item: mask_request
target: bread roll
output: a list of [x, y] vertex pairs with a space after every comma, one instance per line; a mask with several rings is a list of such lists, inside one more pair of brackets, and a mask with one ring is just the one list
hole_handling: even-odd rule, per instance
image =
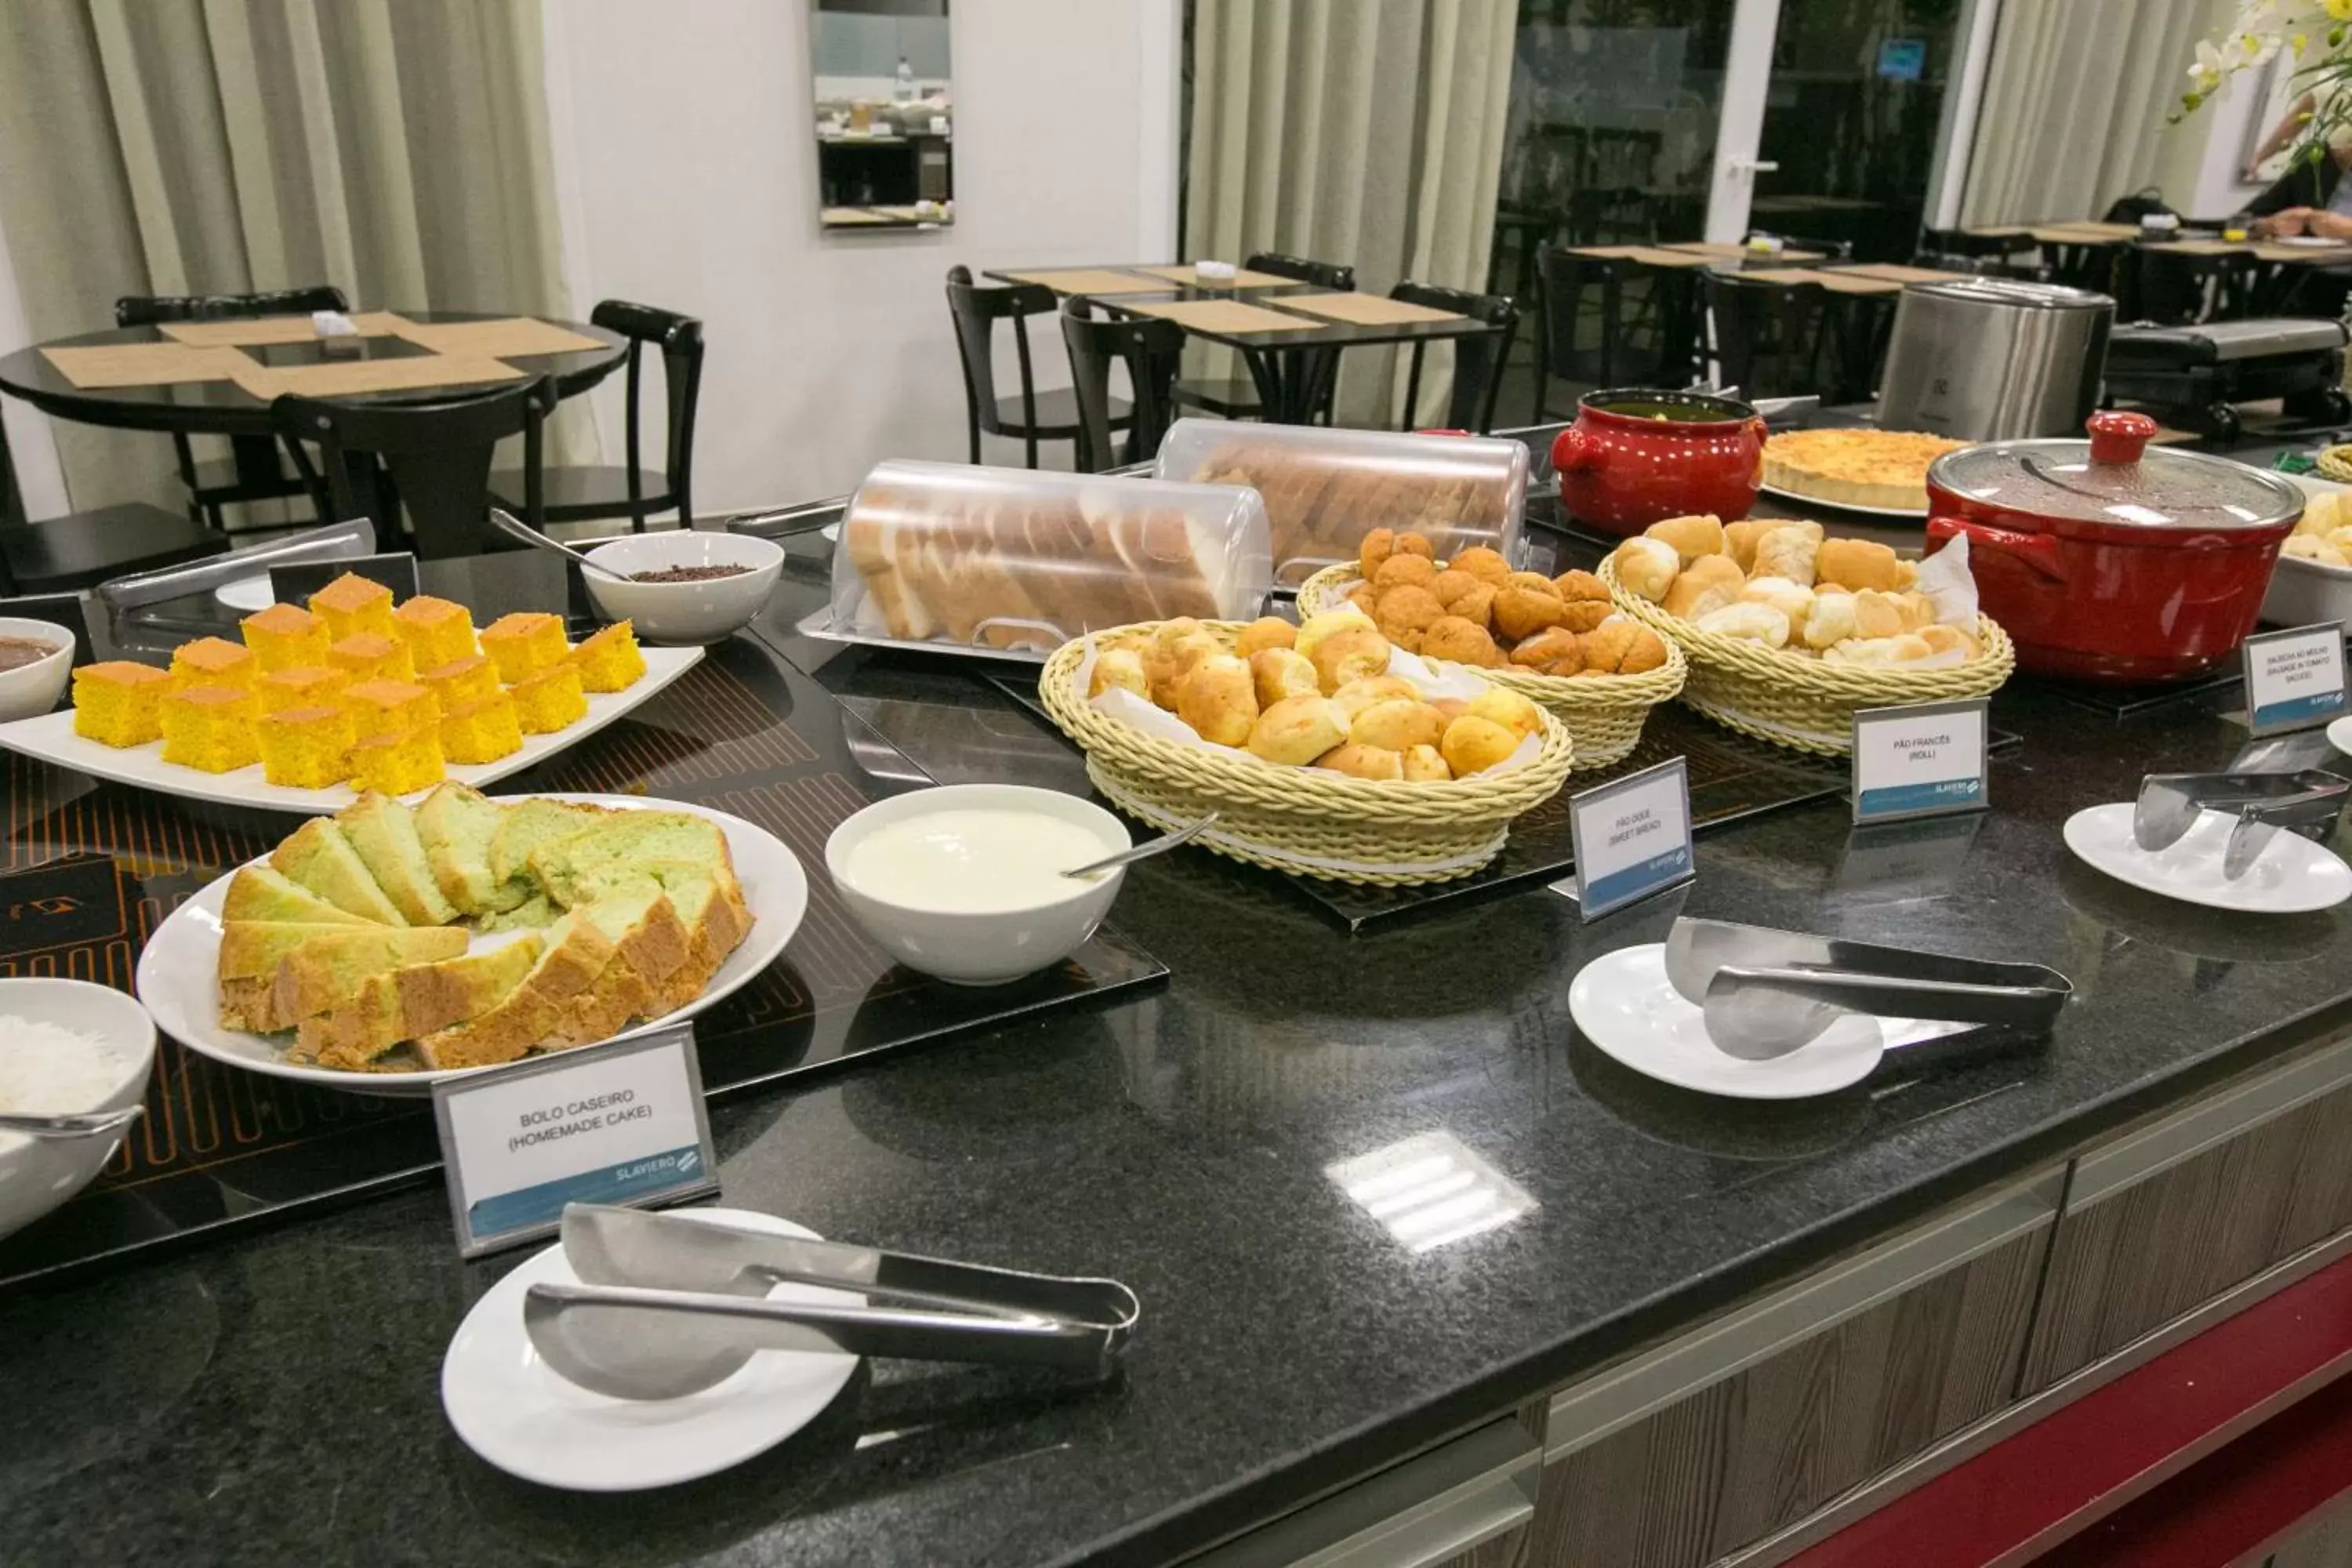
[[[1423, 586], [1406, 584], [1378, 590], [1374, 617], [1379, 629], [1391, 643], [1414, 652], [1420, 651], [1424, 631], [1447, 613], [1434, 594]], [[1423, 558], [1392, 555], [1391, 563], [1419, 560]]]
[[1150, 685], [1141, 653], [1131, 647], [1116, 647], [1098, 652], [1089, 683], [1088, 695], [1090, 699], [1113, 687], [1124, 689], [1147, 700], [1150, 699]]
[[1667, 519], [1653, 524], [1644, 530], [1644, 537], [1660, 540], [1676, 550], [1681, 566], [1686, 568], [1698, 557], [1724, 553], [1726, 541], [1725, 530], [1718, 518], [1710, 514]]
[[1891, 637], [1906, 629], [1902, 607], [1895, 595], [1872, 589], [1864, 589], [1853, 594], [1855, 636], [1865, 640]]
[[1828, 539], [1820, 543], [1817, 559], [1818, 581], [1854, 589], [1898, 590], [1901, 584], [1900, 563], [1892, 548], [1875, 542], [1852, 539]]
[[1485, 626], [1460, 616], [1448, 615], [1433, 623], [1423, 635], [1419, 651], [1423, 657], [1478, 667], [1490, 667], [1501, 662], [1500, 649]]
[[1320, 695], [1320, 682], [1313, 663], [1289, 647], [1270, 647], [1262, 649], [1248, 658], [1255, 694], [1262, 711], [1291, 697]]
[[1670, 614], [1693, 622], [1711, 611], [1737, 602], [1747, 581], [1729, 557], [1718, 554], [1699, 557], [1679, 574], [1661, 605]]
[[1185, 622], [1190, 630], [1157, 637], [1143, 656], [1152, 701], [1163, 708], [1172, 710], [1178, 687], [1199, 664], [1223, 652], [1214, 637], [1196, 623]]
[[1453, 775], [1438, 748], [1434, 745], [1420, 744], [1408, 748], [1402, 756], [1402, 776], [1406, 782], [1444, 782], [1451, 779]]
[[1895, 595], [1895, 602], [1902, 618], [1902, 630], [1919, 631], [1937, 623], [1934, 602], [1927, 595], [1913, 590]]
[[1544, 726], [1540, 709], [1526, 696], [1500, 686], [1491, 686], [1470, 701], [1469, 714], [1489, 720], [1522, 737], [1540, 732]]
[[1906, 663], [1931, 657], [1934, 651], [1930, 644], [1917, 634], [1904, 634], [1888, 637], [1851, 639], [1828, 648], [1823, 655], [1824, 663], [1855, 666], [1874, 666]]
[[1521, 738], [1502, 725], [1472, 712], [1450, 721], [1438, 746], [1444, 760], [1456, 778], [1471, 776], [1507, 759], [1517, 747]]
[[1381, 702], [1395, 700], [1420, 700], [1420, 693], [1411, 683], [1396, 677], [1377, 675], [1349, 681], [1329, 693], [1349, 723], [1363, 710]]
[[2283, 547], [2283, 553], [2332, 566], [2346, 566], [2352, 560], [2323, 536], [2299, 533], [2289, 536]]
[[1611, 554], [1619, 583], [1629, 592], [1656, 603], [1663, 601], [1681, 569], [1680, 555], [1665, 542], [1644, 537], [1627, 540]]
[[1559, 574], [1551, 581], [1564, 602], [1593, 601], [1605, 605], [1612, 604], [1612, 596], [1607, 586], [1595, 574], [1581, 570], [1571, 570]]
[[1981, 656], [1981, 647], [1974, 637], [1954, 627], [1933, 623], [1918, 631], [1917, 635], [1928, 647], [1934, 655], [1956, 651], [1962, 654], [1965, 661], [1972, 661]]
[[1313, 766], [1360, 778], [1380, 781], [1397, 781], [1402, 778], [1402, 759], [1397, 752], [1349, 742], [1340, 745], [1314, 761]]
[[1514, 584], [1496, 592], [1490, 613], [1496, 631], [1505, 639], [1515, 643], [1548, 627], [1559, 625], [1566, 616], [1566, 605], [1555, 593], [1538, 591]]
[[1432, 704], [1449, 723], [1468, 711], [1469, 704], [1467, 700], [1456, 698], [1440, 698], [1430, 700]]
[[1391, 554], [1381, 563], [1370, 580], [1377, 595], [1384, 595], [1390, 588], [1411, 585], [1426, 588], [1437, 575], [1435, 565], [1428, 556], [1398, 552]]
[[1665, 643], [1657, 634], [1633, 621], [1622, 618], [1605, 623], [1580, 639], [1585, 675], [1637, 674], [1660, 668], [1666, 663]]
[[1210, 742], [1239, 748], [1246, 744], [1259, 714], [1252, 675], [1247, 662], [1222, 652], [1202, 662], [1182, 678], [1177, 688], [1175, 711], [1177, 716]]
[[1331, 700], [1318, 696], [1289, 696], [1271, 705], [1259, 715], [1249, 731], [1245, 749], [1266, 761], [1287, 766], [1305, 766], [1343, 743], [1349, 735], [1345, 717]]
[[1485, 585], [1480, 578], [1466, 571], [1450, 567], [1436, 574], [1429, 585], [1440, 603], [1451, 611], [1458, 601]]
[[1801, 634], [1805, 645], [1816, 650], [1824, 649], [1841, 642], [1859, 636], [1853, 595], [1843, 592], [1825, 592], [1817, 594]]
[[1449, 613], [1477, 625], [1491, 628], [1493, 605], [1497, 593], [1496, 586], [1482, 579], [1475, 587], [1463, 594], [1449, 607]]
[[1563, 626], [1547, 629], [1516, 645], [1509, 657], [1510, 663], [1541, 674], [1565, 677], [1578, 674], [1583, 668], [1582, 640], [1578, 634]]
[[1769, 605], [1786, 616], [1792, 636], [1800, 633], [1811, 614], [1815, 597], [1814, 590], [1784, 578], [1761, 576], [1750, 579], [1741, 595], [1741, 601]]
[[1536, 593], [1554, 597], [1562, 597], [1554, 580], [1538, 573], [1515, 570], [1507, 579], [1504, 586], [1516, 586]]
[[1371, 705], [1356, 714], [1348, 730], [1347, 739], [1360, 744], [1378, 747], [1400, 752], [1413, 745], [1435, 744], [1444, 733], [1447, 722], [1434, 708], [1417, 700], [1392, 700]]
[[1312, 658], [1322, 640], [1337, 632], [1356, 628], [1376, 629], [1376, 622], [1370, 613], [1351, 605], [1327, 611], [1308, 617], [1303, 622], [1291, 646], [1300, 654]]
[[1362, 626], [1337, 632], [1320, 641], [1310, 656], [1324, 690], [1328, 693], [1355, 679], [1386, 672], [1391, 650], [1389, 642], [1375, 627]]
[[1758, 541], [1762, 534], [1778, 524], [1773, 521], [1748, 519], [1725, 524], [1725, 551], [1744, 572], [1753, 572]]
[[1298, 627], [1278, 616], [1264, 616], [1245, 626], [1236, 638], [1233, 649], [1235, 655], [1245, 659], [1266, 648], [1289, 648], [1293, 647]]
[[1450, 563], [1451, 569], [1468, 573], [1493, 585], [1499, 585], [1509, 577], [1511, 570], [1507, 562], [1497, 551], [1486, 546], [1473, 546], [1457, 553]]
[[1755, 574], [1780, 577], [1806, 587], [1818, 584], [1818, 537], [1800, 528], [1782, 523], [1765, 531], [1757, 540], [1753, 569]]
[[1769, 603], [1742, 601], [1728, 605], [1698, 617], [1695, 624], [1702, 631], [1739, 640], [1756, 641], [1775, 648], [1785, 646], [1790, 637], [1790, 619], [1781, 611]]

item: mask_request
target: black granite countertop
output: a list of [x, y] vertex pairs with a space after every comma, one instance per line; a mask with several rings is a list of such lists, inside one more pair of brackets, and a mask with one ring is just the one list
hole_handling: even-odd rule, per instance
[[[2196, 914], [2070, 864], [2059, 826], [2077, 807], [2128, 796], [2142, 771], [2221, 764], [2243, 740], [2210, 699], [2172, 704], [2125, 722], [2020, 682], [1997, 705], [2025, 743], [1994, 768], [1990, 815], [1889, 841], [1853, 841], [1841, 805], [1792, 808], [1702, 838], [1694, 887], [1587, 928], [1570, 901], [1542, 889], [1351, 937], [1276, 879], [1189, 852], [1136, 867], [1113, 917], [1173, 971], [1155, 994], [972, 1037], [713, 1107], [725, 1203], [784, 1214], [824, 1234], [1034, 1269], [1111, 1274], [1137, 1289], [1145, 1314], [1118, 1382], [1076, 1390], [1025, 1375], [884, 1363], [794, 1439], [740, 1469], [675, 1490], [615, 1499], [558, 1495], [506, 1479], [470, 1456], [441, 1416], [436, 1381], [451, 1331], [513, 1258], [458, 1263], [441, 1193], [423, 1188], [68, 1286], [0, 1298], [12, 1418], [0, 1428], [0, 1555], [12, 1562], [953, 1564], [1167, 1562], [1487, 1417], [1620, 1352], [2352, 1018], [2352, 956], [2344, 913], [2270, 919]], [[1639, 1079], [1575, 1038], [1568, 986], [1595, 954], [1658, 938], [1678, 910], [2057, 965], [2077, 991], [2050, 1041], [1905, 1052], [1854, 1090], [1794, 1107], [1708, 1101]], [[1082, 789], [1074, 754], [998, 691], [938, 661], [813, 645], [788, 631], [822, 590], [816, 542], [804, 540], [765, 634], [939, 779], [1012, 777]], [[1349, 1203], [1325, 1168], [1428, 1132], [1449, 1133], [1527, 1191], [1537, 1206], [1500, 1228], [1415, 1254]]]

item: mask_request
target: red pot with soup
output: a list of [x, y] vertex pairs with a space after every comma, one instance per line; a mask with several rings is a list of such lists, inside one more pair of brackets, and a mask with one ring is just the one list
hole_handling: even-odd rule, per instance
[[1632, 536], [1653, 522], [1676, 516], [1711, 513], [1727, 521], [1748, 516], [1759, 489], [1766, 427], [1754, 407], [1734, 399], [1695, 393], [1611, 388], [1583, 395], [1574, 423], [1556, 437], [1551, 453], [1563, 506], [1576, 520], [1615, 534]]
[[2103, 410], [2087, 420], [2087, 437], [1994, 442], [1944, 454], [1927, 470], [1929, 549], [1965, 534], [1982, 609], [2011, 634], [2021, 668], [2108, 684], [2170, 680], [2194, 676], [2230, 658], [2253, 627], [2280, 548], [2303, 510], [2301, 490], [2278, 476], [2218, 457], [2147, 446], [2158, 426], [2145, 415]]

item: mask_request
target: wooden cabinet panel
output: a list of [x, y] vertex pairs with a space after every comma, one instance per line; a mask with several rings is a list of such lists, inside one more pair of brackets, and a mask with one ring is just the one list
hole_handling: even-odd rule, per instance
[[[2119, 1179], [2101, 1166], [2104, 1155], [2085, 1157], [2053, 1244], [2049, 1276], [2027, 1360], [2026, 1392], [2037, 1391], [2197, 1308], [2239, 1282], [2352, 1225], [2352, 1088], [2325, 1089], [2327, 1061], [2315, 1058], [2275, 1076], [2296, 1088], [2295, 1073], [2322, 1085], [2322, 1091], [2271, 1114], [2206, 1141], [2177, 1140], [2192, 1152], [2146, 1174]], [[2127, 1141], [2118, 1159], [2128, 1161], [2131, 1142], [2147, 1142], [2153, 1163], [2167, 1153], [2162, 1126]], [[2236, 1092], [2260, 1111], [2263, 1084]]]
[[1767, 1534], [2005, 1405], [2015, 1386], [2052, 1225], [2046, 1216], [2025, 1230], [1575, 1448], [1548, 1465], [1531, 1528], [1531, 1563], [1540, 1568], [1694, 1568]]

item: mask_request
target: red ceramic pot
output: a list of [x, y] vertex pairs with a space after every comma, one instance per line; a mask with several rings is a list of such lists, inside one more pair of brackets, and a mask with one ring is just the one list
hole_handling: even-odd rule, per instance
[[1751, 406], [1732, 399], [1691, 393], [1610, 388], [1580, 397], [1578, 417], [1556, 439], [1551, 452], [1563, 505], [1573, 519], [1607, 531], [1630, 537], [1654, 521], [1676, 516], [1711, 513], [1727, 521], [1748, 516], [1759, 492], [1766, 424]]
[[2201, 673], [2231, 656], [2253, 627], [2280, 548], [2302, 511], [2303, 494], [2284, 479], [2222, 458], [2147, 447], [2158, 426], [2145, 415], [2105, 410], [2089, 417], [2089, 439], [2018, 440], [1964, 448], [1937, 458], [1927, 472], [1930, 547], [1965, 534], [1982, 608], [2010, 633], [2025, 670], [2105, 683], [2173, 680]]

